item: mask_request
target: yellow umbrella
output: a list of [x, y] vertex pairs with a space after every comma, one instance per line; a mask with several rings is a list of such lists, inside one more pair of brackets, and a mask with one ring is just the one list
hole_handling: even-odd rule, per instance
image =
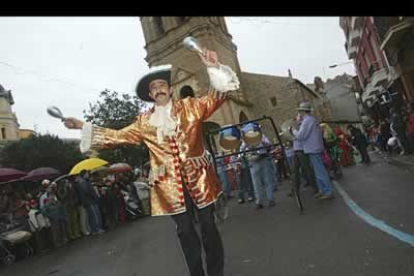
[[108, 162], [102, 159], [98, 158], [90, 158], [85, 160], [84, 160], [75, 165], [70, 172], [69, 175], [75, 175], [79, 174], [82, 170], [86, 170], [90, 171], [98, 168], [108, 164]]

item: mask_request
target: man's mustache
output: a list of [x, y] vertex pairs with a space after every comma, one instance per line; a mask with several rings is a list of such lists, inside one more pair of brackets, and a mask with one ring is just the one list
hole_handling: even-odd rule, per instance
[[157, 98], [158, 96], [163, 95], [167, 95], [167, 94], [163, 92], [158, 92], [160, 93], [157, 93], [155, 97]]

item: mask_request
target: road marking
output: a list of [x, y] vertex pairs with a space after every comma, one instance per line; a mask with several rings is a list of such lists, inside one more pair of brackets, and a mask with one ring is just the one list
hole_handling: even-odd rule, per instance
[[348, 195], [345, 190], [341, 187], [339, 183], [335, 181], [332, 181], [335, 187], [343, 198], [346, 203], [353, 212], [367, 223], [374, 227], [379, 229], [384, 232], [398, 239], [403, 242], [407, 243], [412, 246], [414, 246], [414, 235], [411, 235], [398, 230], [388, 225], [384, 222], [372, 216], [366, 212], [355, 203]]

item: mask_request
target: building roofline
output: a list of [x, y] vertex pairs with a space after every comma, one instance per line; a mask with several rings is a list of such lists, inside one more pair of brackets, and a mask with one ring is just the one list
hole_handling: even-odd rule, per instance
[[[277, 78], [289, 80], [291, 78], [287, 76], [281, 76], [265, 74], [254, 73], [242, 71], [241, 73], [243, 74], [247, 74], [266, 77], [272, 78], [277, 77]], [[304, 88], [309, 92], [315, 96], [317, 98], [322, 98], [321, 95], [320, 95], [313, 90], [308, 87], [303, 83], [299, 80], [295, 78], [292, 78], [292, 80]]]
[[293, 78], [294, 81], [307, 90], [311, 93], [316, 97], [321, 99], [322, 98], [321, 95], [320, 95], [313, 90], [311, 89], [299, 80], [295, 78]]
[[275, 77], [283, 79], [289, 79], [289, 77], [287, 76], [280, 76], [267, 74], [255, 73], [243, 71], [240, 72], [243, 74], [255, 75], [257, 76], [270, 77], [274, 78]]
[[13, 105], [15, 103], [12, 95], [11, 90], [5, 90], [1, 91], [0, 89], [0, 97], [4, 97], [5, 98], [9, 101], [10, 105]]

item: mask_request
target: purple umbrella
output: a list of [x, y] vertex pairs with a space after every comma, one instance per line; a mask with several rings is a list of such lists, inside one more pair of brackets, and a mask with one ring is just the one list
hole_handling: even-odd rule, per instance
[[7, 182], [16, 179], [26, 176], [26, 173], [16, 169], [10, 168], [0, 168], [0, 182]]
[[57, 170], [53, 168], [49, 167], [40, 167], [42, 168], [38, 168], [31, 171], [25, 177], [21, 178], [21, 180], [28, 181], [39, 181], [45, 179], [52, 179], [62, 174]]

